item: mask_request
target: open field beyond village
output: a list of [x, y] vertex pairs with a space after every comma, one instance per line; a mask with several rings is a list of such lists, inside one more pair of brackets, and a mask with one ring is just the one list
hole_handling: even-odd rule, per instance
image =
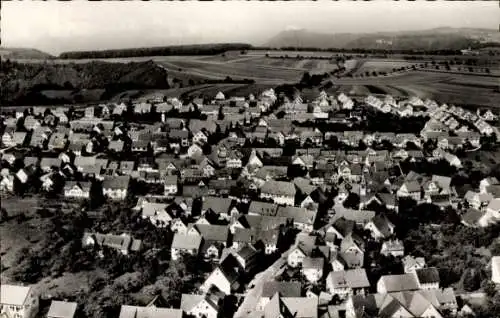
[[[0, 77], [2, 86], [0, 194], [1, 318], [495, 318], [500, 318], [500, 57], [492, 51], [457, 50], [425, 54], [346, 51], [266, 50], [238, 44], [225, 52], [225, 44], [62, 53], [59, 57], [2, 60]], [[175, 55], [105, 58], [97, 56], [158, 52], [179, 52]], [[35, 58], [44, 52], [29, 51]]]

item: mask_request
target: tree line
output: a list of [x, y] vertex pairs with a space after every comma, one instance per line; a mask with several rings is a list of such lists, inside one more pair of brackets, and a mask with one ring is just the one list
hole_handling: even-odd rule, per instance
[[189, 55], [214, 55], [221, 54], [227, 51], [236, 50], [240, 51], [252, 48], [252, 46], [248, 44], [238, 43], [224, 43], [220, 44], [211, 44], [189, 45], [168, 46], [160, 47], [138, 48], [118, 49], [95, 51], [76, 51], [64, 52], [59, 55], [59, 58], [64, 59], [76, 59], [99, 58], [125, 58], [132, 57], [153, 56], [176, 55], [186, 56]]

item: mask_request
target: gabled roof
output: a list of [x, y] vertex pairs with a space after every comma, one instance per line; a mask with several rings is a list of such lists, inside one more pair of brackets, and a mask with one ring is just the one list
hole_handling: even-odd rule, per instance
[[370, 284], [365, 269], [350, 269], [350, 270], [331, 272], [328, 276], [327, 280], [330, 280], [334, 288], [365, 288], [370, 287]]
[[222, 225], [200, 224], [196, 224], [196, 228], [200, 233], [204, 240], [211, 241], [223, 242], [227, 242], [229, 230], [228, 226]]
[[289, 282], [283, 281], [268, 281], [263, 284], [261, 297], [265, 298], [269, 298], [273, 296], [277, 293], [284, 297], [301, 297], [301, 283], [296, 281]]
[[276, 293], [267, 304], [264, 309], [264, 318], [290, 318], [295, 317], [295, 313], [292, 313], [288, 307], [287, 307], [278, 293]]
[[4, 284], [0, 284], [0, 303], [4, 305], [11, 305], [22, 306], [25, 302], [27, 297], [31, 290], [31, 287], [27, 286], [16, 285]]
[[64, 190], [69, 190], [76, 186], [77, 186], [85, 192], [90, 191], [91, 186], [91, 182], [87, 182], [81, 181], [82, 182], [72, 181], [66, 181], [66, 182], [64, 186]]
[[429, 267], [431, 268], [425, 268], [417, 269], [416, 272], [417, 277], [420, 284], [422, 284], [439, 283], [440, 281], [439, 273], [438, 269], [434, 267]]
[[188, 235], [177, 233], [175, 233], [173, 239], [171, 246], [171, 248], [182, 249], [192, 250], [193, 249], [199, 249], [202, 241], [202, 237], [197, 235]]
[[293, 222], [313, 225], [316, 217], [316, 211], [312, 211], [305, 208], [300, 207], [286, 206], [280, 206], [277, 211], [276, 216], [283, 217], [295, 220]]
[[261, 189], [262, 194], [263, 193], [267, 193], [276, 195], [295, 196], [296, 191], [295, 186], [294, 184], [290, 182], [278, 181], [271, 180], [266, 182], [265, 182]]
[[373, 223], [378, 230], [386, 237], [391, 235], [390, 227], [394, 225], [388, 220], [386, 216], [382, 214], [377, 214], [372, 220]]
[[314, 318], [318, 317], [318, 299], [311, 297], [282, 297], [283, 302], [289, 309], [293, 314], [294, 312], [294, 317], [299, 318]]
[[105, 177], [102, 183], [102, 188], [105, 189], [109, 189], [118, 190], [127, 189], [129, 185], [130, 181], [130, 176], [113, 176], [111, 177]]
[[77, 303], [75, 302], [56, 301], [52, 300], [50, 308], [47, 314], [47, 317], [54, 318], [73, 318], [75, 314], [77, 306]]
[[409, 274], [391, 275], [385, 275], [381, 277], [377, 285], [383, 282], [387, 292], [391, 292], [406, 291], [417, 290], [419, 289], [417, 281], [414, 274], [408, 273]]
[[211, 196], [208, 196], [203, 198], [202, 210], [205, 211], [209, 210], [209, 209], [218, 214], [223, 213], [228, 213], [232, 203], [232, 200], [228, 198], [215, 197]]
[[217, 304], [212, 301], [209, 297], [205, 295], [193, 294], [183, 294], [182, 293], [180, 309], [182, 314], [182, 311], [188, 312], [190, 311], [202, 301], [204, 300], [216, 311], [218, 311], [218, 307]]

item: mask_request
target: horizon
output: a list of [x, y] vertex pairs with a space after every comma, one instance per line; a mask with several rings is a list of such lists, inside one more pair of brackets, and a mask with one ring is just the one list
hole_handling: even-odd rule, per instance
[[[79, 2], [3, 2], [1, 12], [2, 48], [25, 48], [36, 49], [56, 56], [65, 51], [87, 51], [222, 43], [245, 43], [260, 47], [281, 32], [289, 30], [305, 30], [313, 32], [331, 34], [348, 33], [359, 34], [368, 33], [421, 31], [439, 28], [476, 28], [496, 31], [500, 23], [497, 2], [351, 2], [287, 2], [286, 6], [275, 2]], [[215, 17], [218, 23], [212, 23]]]

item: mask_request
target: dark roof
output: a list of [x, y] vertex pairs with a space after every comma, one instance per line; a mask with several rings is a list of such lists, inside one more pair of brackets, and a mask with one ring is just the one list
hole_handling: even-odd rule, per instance
[[469, 208], [466, 213], [462, 216], [462, 221], [469, 225], [476, 225], [476, 223], [480, 220], [481, 216], [482, 218], [485, 214], [486, 213], [479, 210], [473, 208]]
[[252, 213], [262, 215], [275, 216], [277, 211], [278, 206], [276, 204], [272, 203], [256, 201], [252, 201], [250, 204], [249, 208], [248, 213]]
[[301, 283], [299, 282], [274, 281], [269, 281], [265, 282], [262, 288], [262, 293], [261, 297], [266, 298], [271, 298], [275, 293], [279, 293], [283, 297], [301, 297]]
[[127, 189], [129, 185], [130, 180], [130, 176], [114, 176], [112, 177], [105, 177], [102, 184], [102, 188], [105, 189]]
[[198, 224], [195, 224], [197, 229], [205, 240], [210, 241], [227, 242], [228, 236], [229, 231], [228, 226], [222, 225]]
[[434, 267], [429, 267], [431, 268], [427, 268], [417, 269], [416, 272], [417, 277], [420, 284], [438, 283], [440, 282], [439, 271]]
[[228, 213], [232, 203], [232, 200], [228, 198], [224, 198], [209, 196], [204, 198], [203, 197], [203, 201], [202, 210], [206, 211], [209, 210], [209, 209], [218, 214], [223, 213]]

